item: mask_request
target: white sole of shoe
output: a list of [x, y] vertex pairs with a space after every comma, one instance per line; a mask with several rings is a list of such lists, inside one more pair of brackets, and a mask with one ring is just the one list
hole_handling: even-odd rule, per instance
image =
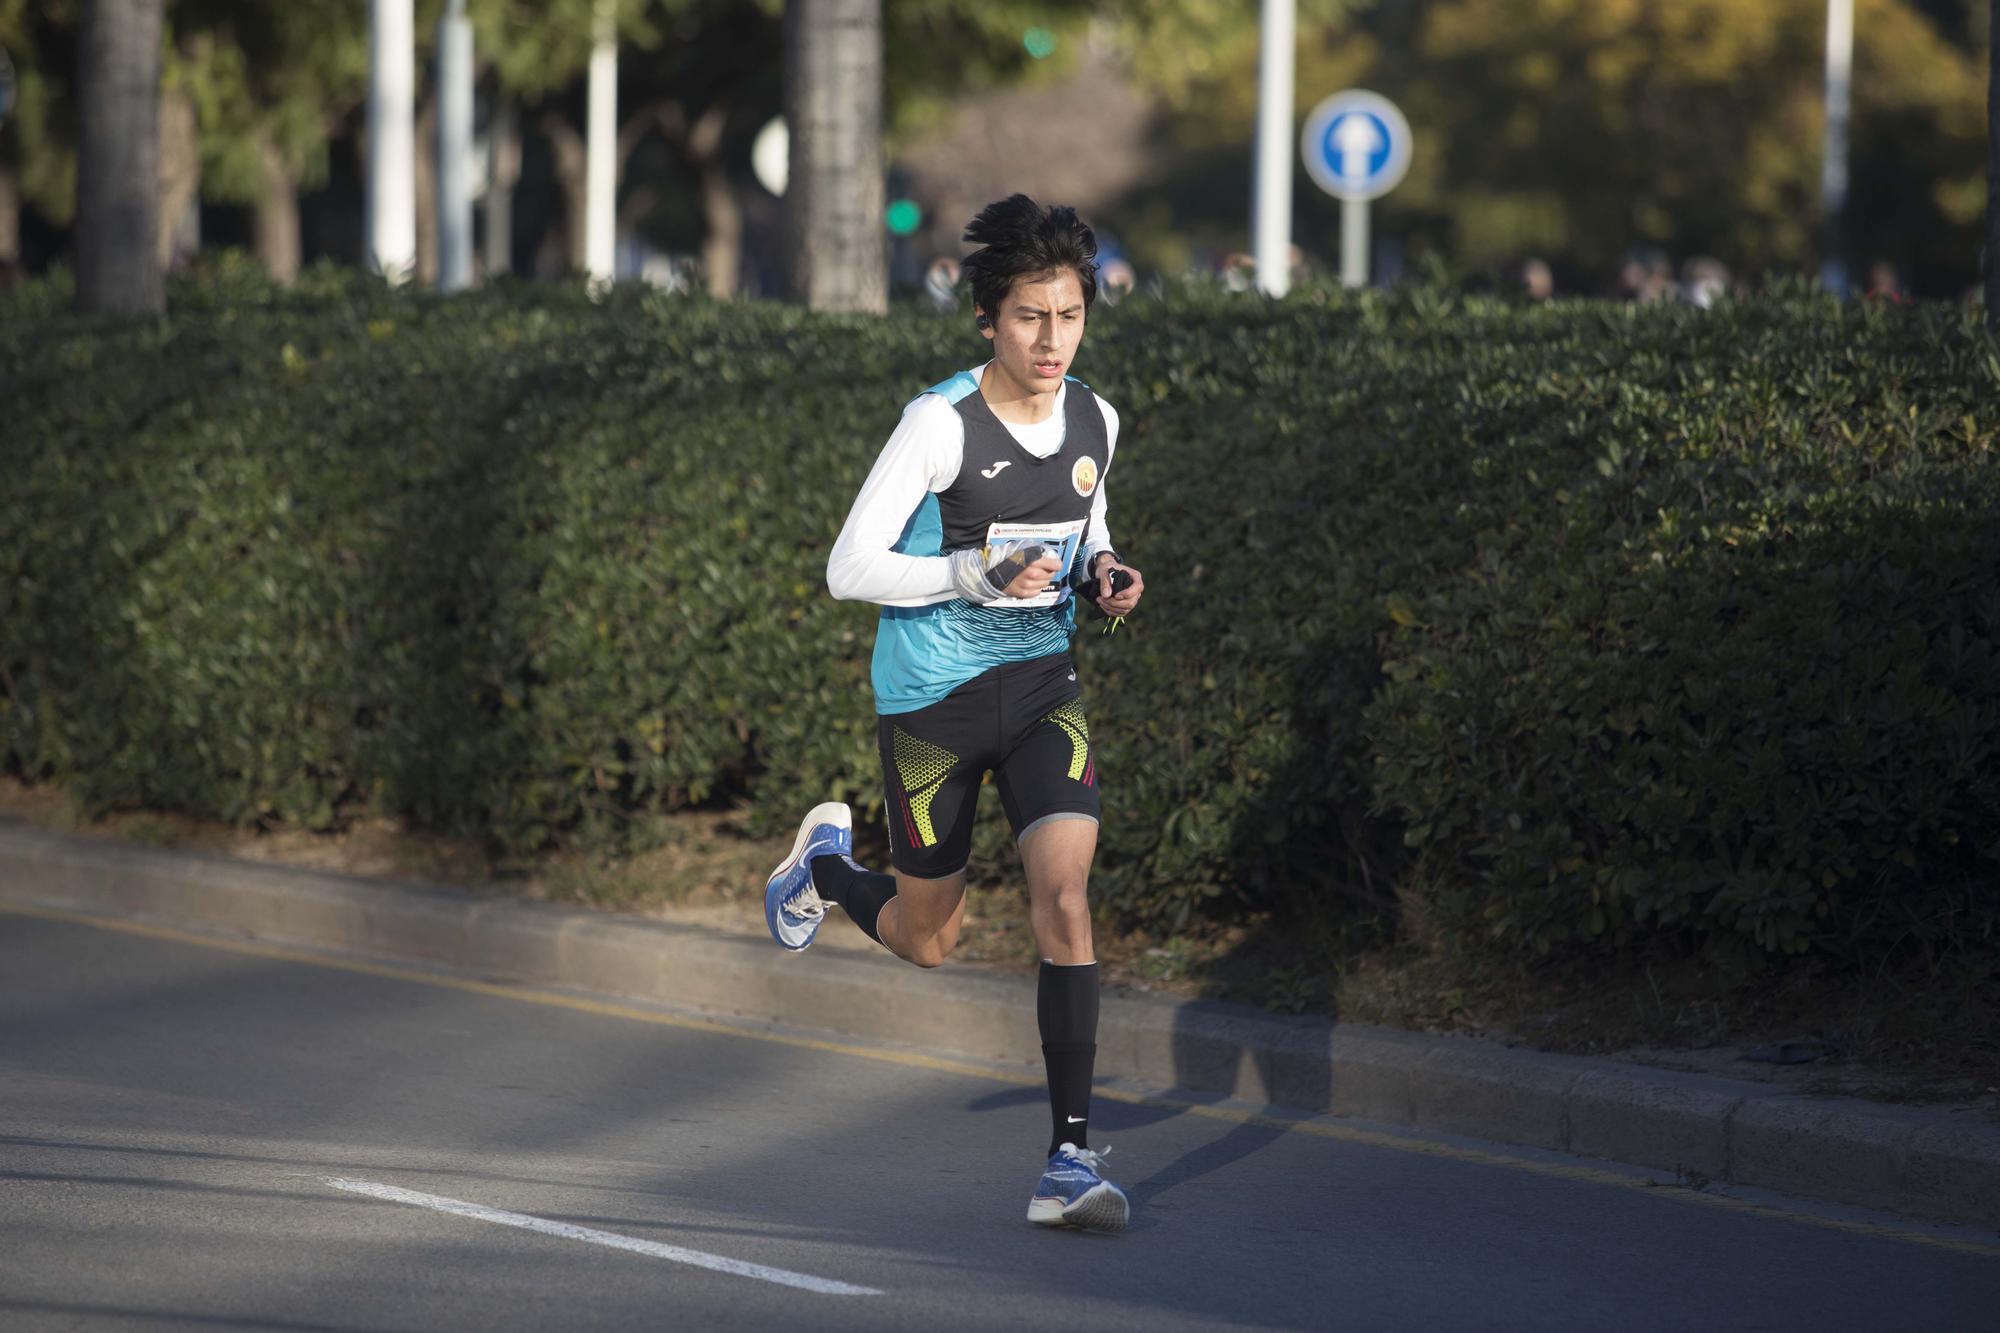
[[1066, 1227], [1108, 1232], [1122, 1231], [1129, 1221], [1129, 1202], [1125, 1195], [1113, 1185], [1106, 1183], [1092, 1188], [1066, 1208], [1056, 1199], [1032, 1198], [1027, 1214], [1028, 1220], [1042, 1226], [1055, 1228]]

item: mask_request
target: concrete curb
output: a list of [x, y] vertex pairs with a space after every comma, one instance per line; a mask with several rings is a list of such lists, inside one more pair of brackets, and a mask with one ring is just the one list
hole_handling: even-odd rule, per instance
[[[1099, 1076], [1565, 1152], [1960, 1223], [2000, 1226], [2000, 1123], [1936, 1110], [1800, 1095], [1760, 1084], [1313, 1019], [1286, 1018], [1227, 1004], [1107, 995], [1102, 1007], [1097, 1068]], [[693, 927], [0, 825], [0, 902], [130, 916], [278, 942], [435, 964], [511, 979], [607, 992], [725, 1015], [796, 1024], [804, 1014], [829, 1033], [907, 1044], [933, 1053], [1021, 1064], [1038, 1060], [1034, 987], [1022, 978], [967, 969], [920, 972], [884, 955], [791, 957], [764, 943]]]

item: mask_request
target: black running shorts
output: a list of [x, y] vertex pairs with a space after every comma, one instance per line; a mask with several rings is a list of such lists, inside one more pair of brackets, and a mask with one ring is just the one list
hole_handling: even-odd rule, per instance
[[993, 668], [955, 689], [942, 700], [912, 712], [880, 716], [878, 742], [883, 768], [892, 865], [918, 878], [941, 879], [958, 873], [967, 865], [979, 788], [986, 772], [993, 772], [1009, 823], [1017, 839], [1049, 820], [1081, 817], [1097, 821], [1100, 811], [1097, 770], [1070, 655], [1061, 653]]

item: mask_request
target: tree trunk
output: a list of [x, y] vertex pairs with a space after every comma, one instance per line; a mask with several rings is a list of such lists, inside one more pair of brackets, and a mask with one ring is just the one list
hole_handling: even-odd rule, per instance
[[189, 212], [198, 208], [201, 175], [198, 120], [194, 100], [185, 90], [168, 93], [161, 98], [159, 117], [159, 213], [157, 233], [159, 260], [163, 272], [174, 270], [176, 260], [188, 258], [199, 249], [199, 219], [197, 210], [190, 230]]
[[439, 271], [437, 221], [438, 210], [437, 113], [436, 98], [432, 95], [422, 103], [416, 120], [415, 145], [416, 281], [426, 285], [435, 285]]
[[11, 167], [0, 165], [0, 270], [9, 270], [20, 263], [20, 217], [21, 203], [18, 185]]
[[159, 227], [159, 113], [163, 0], [87, 0], [79, 42], [77, 219], [75, 236], [78, 306], [86, 312], [164, 313], [165, 295], [157, 242]]
[[1992, 0], [1988, 22], [1989, 68], [1988, 116], [1989, 124], [1988, 172], [1989, 176], [1987, 230], [1984, 253], [1985, 267], [1985, 309], [1987, 328], [2000, 334], [2000, 0]]
[[785, 200], [787, 265], [791, 295], [815, 310], [886, 313], [887, 290], [883, 155], [881, 133], [883, 90], [881, 0], [789, 0], [784, 21], [785, 107], [790, 133], [790, 172]]
[[490, 276], [512, 272], [512, 210], [513, 192], [520, 177], [521, 149], [517, 113], [512, 103], [502, 98], [496, 102], [489, 134], [489, 179], [484, 202], [485, 232], [483, 241], [485, 274]]
[[744, 221], [742, 211], [721, 160], [721, 145], [727, 119], [726, 108], [720, 104], [713, 106], [699, 118], [687, 138], [687, 155], [697, 174], [699, 195], [705, 225], [702, 246], [702, 261], [708, 292], [720, 300], [736, 293], [742, 260]]
[[562, 190], [564, 201], [564, 251], [566, 259], [566, 272], [575, 273], [583, 271], [584, 257], [586, 192], [585, 185], [586, 150], [582, 135], [557, 113], [550, 112], [539, 122], [552, 151], [554, 170]]
[[267, 134], [261, 136], [257, 145], [262, 173], [262, 191], [255, 207], [254, 220], [255, 253], [274, 281], [289, 285], [296, 279], [301, 261], [300, 213], [297, 178], [276, 142]]
[[[540, 127], [551, 148], [555, 172], [565, 202], [565, 253], [569, 272], [584, 272], [586, 264], [585, 235], [587, 208], [587, 144], [583, 135], [558, 113], [550, 112], [541, 119]], [[631, 155], [649, 131], [658, 128], [671, 139], [675, 135], [679, 111], [676, 104], [655, 102], [640, 108], [620, 125], [615, 142], [615, 174], [622, 181]], [[629, 216], [621, 206], [620, 217]]]

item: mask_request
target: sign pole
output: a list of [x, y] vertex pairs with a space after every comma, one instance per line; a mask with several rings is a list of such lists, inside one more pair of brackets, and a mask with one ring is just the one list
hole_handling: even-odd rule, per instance
[[1259, 68], [1259, 90], [1252, 217], [1253, 250], [1258, 288], [1271, 296], [1284, 296], [1290, 285], [1292, 182], [1291, 142], [1294, 96], [1295, 32], [1295, 0], [1263, 0]]
[[366, 264], [394, 285], [407, 281], [414, 271], [416, 261], [414, 123], [415, 79], [415, 42], [412, 0], [371, 0], [369, 10], [370, 66], [366, 108], [367, 162], [366, 197], [367, 235]]
[[1308, 113], [1301, 136], [1301, 154], [1307, 173], [1322, 190], [1341, 201], [1340, 277], [1344, 288], [1364, 288], [1371, 279], [1371, 201], [1393, 190], [1407, 172], [1413, 152], [1411, 131], [1403, 114], [1388, 100], [1367, 90], [1351, 89], [1325, 98]]
[[1829, 0], [1824, 85], [1824, 132], [1821, 196], [1825, 236], [1821, 270], [1821, 285], [1838, 295], [1846, 295], [1847, 269], [1844, 260], [1842, 218], [1849, 186], [1848, 150], [1854, 34], [1854, 0]]
[[472, 275], [473, 207], [470, 173], [474, 114], [473, 30], [462, 0], [453, 0], [438, 24], [438, 186], [437, 229], [440, 289], [449, 292], [469, 287]]
[[1370, 206], [1366, 200], [1346, 199], [1342, 201], [1341, 278], [1343, 286], [1352, 289], [1366, 286], [1369, 280]]
[[597, 290], [611, 283], [614, 272], [617, 110], [617, 0], [597, 0], [594, 10], [593, 43], [588, 65], [587, 86], [584, 257], [588, 284]]
[[1988, 155], [1988, 180], [1986, 242], [1984, 250], [1985, 282], [1985, 321], [1988, 330], [2000, 336], [2000, 0], [1993, 0], [1989, 22]]

